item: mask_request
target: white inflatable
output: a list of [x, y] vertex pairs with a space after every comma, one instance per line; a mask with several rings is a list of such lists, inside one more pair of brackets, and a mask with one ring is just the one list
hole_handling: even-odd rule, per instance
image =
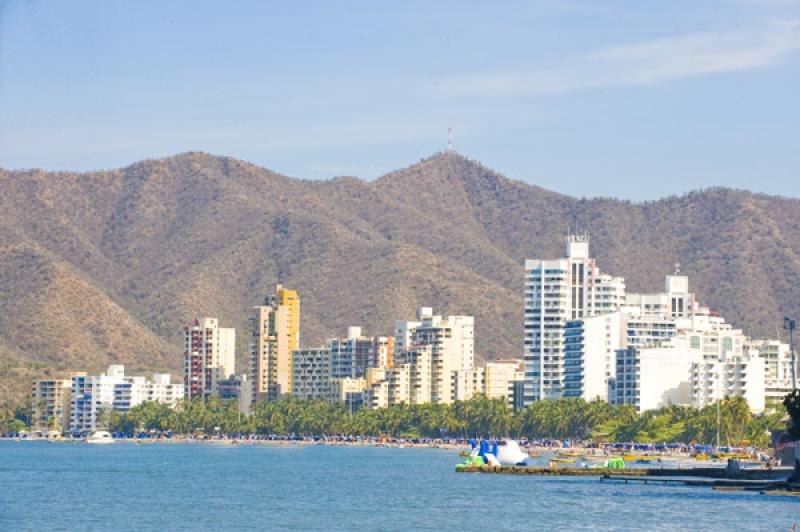
[[497, 466], [526, 465], [529, 457], [527, 453], [523, 452], [516, 441], [512, 440], [504, 440], [506, 441], [496, 442], [485, 441], [471, 442], [474, 446], [469, 456], [482, 456], [487, 465]]
[[497, 458], [501, 465], [515, 465], [524, 462], [528, 459], [528, 454], [522, 451], [516, 441], [512, 440], [507, 440], [498, 444]]

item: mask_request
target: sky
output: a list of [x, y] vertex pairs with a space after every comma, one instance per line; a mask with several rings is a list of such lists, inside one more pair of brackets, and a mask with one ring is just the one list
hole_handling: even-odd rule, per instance
[[800, 197], [800, 0], [606, 1], [602, 0], [338, 2], [201, 1], [73, 1], [0, 0], [0, 167], [82, 171], [122, 167], [139, 161], [194, 150], [240, 158], [293, 177], [321, 179], [350, 174], [370, 180], [446, 148], [448, 126], [453, 128], [456, 151], [512, 178], [578, 197], [612, 196], [641, 202], [716, 185]]

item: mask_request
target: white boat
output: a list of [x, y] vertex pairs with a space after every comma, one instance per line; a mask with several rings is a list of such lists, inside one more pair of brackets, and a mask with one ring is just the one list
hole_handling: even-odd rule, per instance
[[87, 443], [92, 444], [108, 444], [115, 443], [109, 432], [105, 431], [96, 431], [89, 436], [86, 440]]

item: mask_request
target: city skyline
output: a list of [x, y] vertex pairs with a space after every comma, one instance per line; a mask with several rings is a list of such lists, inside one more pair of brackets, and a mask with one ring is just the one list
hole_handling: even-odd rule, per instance
[[279, 284], [263, 298], [264, 305], [253, 307], [249, 325], [251, 336], [248, 370], [237, 370], [235, 360], [235, 328], [222, 328], [217, 318], [197, 316], [183, 328], [183, 384], [171, 384], [169, 375], [154, 374], [153, 379], [125, 376], [122, 366], [112, 365], [104, 375], [73, 373], [69, 379], [35, 379], [31, 402], [38, 425], [67, 422], [78, 430], [94, 430], [103, 409], [125, 412], [143, 402], [164, 397], [173, 408], [182, 395], [187, 400], [217, 398], [236, 400], [240, 412], [248, 415], [257, 402], [289, 399], [319, 399], [346, 404], [350, 411], [391, 407], [396, 405], [449, 404], [482, 395], [518, 410], [537, 402], [569, 398], [632, 406], [638, 414], [674, 404], [702, 408], [729, 397], [741, 397], [755, 414], [773, 411], [793, 386], [793, 347], [775, 339], [753, 339], [699, 303], [690, 288], [688, 277], [677, 272], [666, 276], [664, 292], [628, 293], [624, 278], [602, 272], [591, 254], [587, 234], [568, 235], [564, 258], [529, 259], [524, 263], [525, 291], [524, 357], [475, 363], [473, 316], [436, 316], [431, 307], [417, 307], [415, 320], [396, 320], [391, 335], [366, 337], [359, 326], [348, 326], [346, 337], [328, 335], [324, 345], [304, 346], [299, 341], [301, 329], [301, 292]]

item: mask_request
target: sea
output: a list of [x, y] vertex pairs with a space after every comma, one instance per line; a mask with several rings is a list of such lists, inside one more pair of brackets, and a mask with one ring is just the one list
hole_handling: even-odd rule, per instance
[[145, 445], [121, 442], [103, 446], [74, 443], [0, 441], [0, 531], [82, 530], [195, 531], [260, 530], [588, 530], [789, 530], [794, 522], [800, 523], [800, 497], [762, 495], [756, 492], [723, 492], [701, 487], [608, 483], [595, 478], [543, 477], [456, 473], [453, 467], [462, 460], [453, 450], [302, 445], [288, 446], [157, 443]]

